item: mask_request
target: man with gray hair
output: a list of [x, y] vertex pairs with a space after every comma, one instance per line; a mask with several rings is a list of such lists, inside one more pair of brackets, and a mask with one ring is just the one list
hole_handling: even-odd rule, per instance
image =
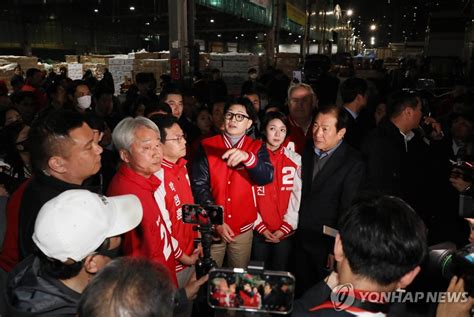
[[[133, 118], [129, 117], [122, 120], [115, 128], [112, 136], [114, 144], [123, 163], [109, 185], [108, 194], [111, 196], [127, 194], [135, 194], [139, 199], [143, 208], [143, 219], [139, 227], [125, 235], [123, 247], [124, 253], [131, 256], [144, 257], [163, 264], [167, 269], [176, 287], [177, 281], [175, 270], [175, 256], [182, 254], [173, 244], [172, 237], [166, 223], [167, 215], [162, 211], [164, 206], [159, 205], [154, 195], [162, 182], [156, 175], [161, 169], [163, 155], [161, 139], [159, 130], [155, 123], [149, 119], [142, 117]], [[189, 299], [195, 297], [200, 286], [207, 280], [207, 276], [197, 280], [191, 280], [177, 297], [183, 298], [184, 294]]]
[[289, 126], [288, 148], [302, 155], [304, 151], [304, 148], [308, 141], [312, 141], [312, 133], [311, 126], [313, 118], [314, 110], [318, 108], [318, 99], [311, 86], [300, 82], [299, 84], [293, 85], [288, 89]]
[[126, 194], [135, 194], [141, 201], [144, 211], [143, 220], [139, 228], [126, 235], [124, 241], [124, 250], [126, 255], [147, 257], [161, 263], [167, 267], [176, 285], [174, 254], [170, 232], [167, 228], [162, 212], [155, 199], [154, 194], [161, 182], [154, 174], [161, 169], [161, 164], [163, 153], [159, 130], [155, 123], [144, 117], [123, 119], [115, 128], [112, 136], [114, 144], [123, 163], [112, 180], [108, 189], [108, 194], [112, 196]]

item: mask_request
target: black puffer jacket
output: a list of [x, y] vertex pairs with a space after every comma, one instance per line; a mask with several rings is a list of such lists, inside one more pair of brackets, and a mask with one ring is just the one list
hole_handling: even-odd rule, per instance
[[13, 316], [17, 317], [26, 316], [75, 316], [80, 298], [80, 294], [70, 289], [58, 280], [45, 275], [40, 272], [40, 262], [38, 258], [34, 256], [30, 256], [23, 261], [8, 275], [5, 292], [2, 299], [7, 309], [6, 316]]

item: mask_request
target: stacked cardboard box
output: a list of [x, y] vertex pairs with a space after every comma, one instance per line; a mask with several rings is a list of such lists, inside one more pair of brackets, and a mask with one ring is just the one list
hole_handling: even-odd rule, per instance
[[107, 64], [109, 59], [114, 57], [114, 55], [81, 55], [79, 60], [81, 64], [90, 63], [102, 64], [106, 65]]
[[142, 58], [147, 56], [160, 57], [160, 54], [156, 53], [140, 52], [127, 55], [117, 55], [113, 58], [109, 58], [107, 66], [114, 80], [116, 93], [120, 92], [120, 86], [121, 84], [130, 80], [134, 81], [135, 75], [141, 72], [149, 72], [154, 74], [155, 78], [159, 81], [159, 77], [163, 74], [169, 72], [169, 59], [147, 58]]
[[42, 64], [38, 64], [38, 59], [37, 57], [17, 56], [0, 56], [0, 60], [2, 60], [2, 63], [7, 64], [14, 63], [19, 64], [24, 72], [30, 68], [34, 68], [43, 69], [41, 65]]
[[43, 65], [38, 63], [38, 57], [16, 56], [5, 55], [0, 57], [0, 80], [4, 80], [7, 84], [8, 88], [11, 89], [10, 84], [11, 77], [14, 75], [14, 68], [19, 64], [25, 73], [29, 68], [36, 68], [42, 70], [44, 69]]
[[261, 58], [257, 55], [241, 53], [235, 53], [215, 54], [211, 53], [209, 56], [209, 68], [213, 69], [216, 68], [220, 70], [223, 79], [226, 83], [228, 87], [228, 93], [231, 95], [236, 95], [240, 94], [240, 90], [242, 83], [248, 78], [248, 70], [251, 68], [259, 69], [261, 64]]
[[128, 58], [127, 55], [118, 55], [113, 58], [109, 58], [107, 66], [114, 80], [115, 88], [115, 93], [118, 94], [120, 90], [120, 85], [128, 80], [134, 79], [133, 78], [132, 74], [134, 59]]
[[153, 73], [155, 78], [158, 84], [160, 81], [160, 76], [163, 74], [169, 73], [170, 68], [169, 59], [135, 59], [133, 67], [133, 78], [137, 74], [141, 72]]
[[68, 63], [75, 63], [79, 62], [79, 56], [77, 55], [65, 55], [65, 62]]
[[161, 54], [158, 52], [148, 52], [142, 51], [144, 52], [140, 52], [130, 53], [129, 52], [128, 57], [134, 59], [159, 59], [161, 58]]

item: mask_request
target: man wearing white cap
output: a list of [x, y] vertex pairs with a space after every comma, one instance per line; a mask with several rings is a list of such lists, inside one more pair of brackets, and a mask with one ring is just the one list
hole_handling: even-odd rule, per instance
[[80, 296], [92, 277], [114, 257], [119, 249], [121, 241], [120, 235], [135, 228], [142, 221], [142, 207], [137, 197], [133, 195], [125, 195], [109, 198], [84, 190], [77, 189], [66, 191], [44, 204], [37, 217], [32, 238], [38, 250], [35, 255], [27, 258], [16, 267], [10, 274], [7, 281], [6, 298], [8, 309], [7, 316], [32, 316], [47, 316], [52, 315], [75, 316]]

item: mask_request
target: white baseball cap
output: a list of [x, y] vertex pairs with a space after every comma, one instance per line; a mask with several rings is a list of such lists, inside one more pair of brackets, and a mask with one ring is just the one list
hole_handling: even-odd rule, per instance
[[107, 238], [119, 235], [129, 231], [134, 228], [141, 222], [143, 214], [142, 206], [138, 198], [133, 195], [126, 195], [111, 197], [102, 196], [86, 190], [67, 190], [44, 204], [37, 217], [35, 224], [35, 228], [32, 238], [37, 247], [48, 257], [64, 262], [68, 260], [81, 261], [96, 250]]

